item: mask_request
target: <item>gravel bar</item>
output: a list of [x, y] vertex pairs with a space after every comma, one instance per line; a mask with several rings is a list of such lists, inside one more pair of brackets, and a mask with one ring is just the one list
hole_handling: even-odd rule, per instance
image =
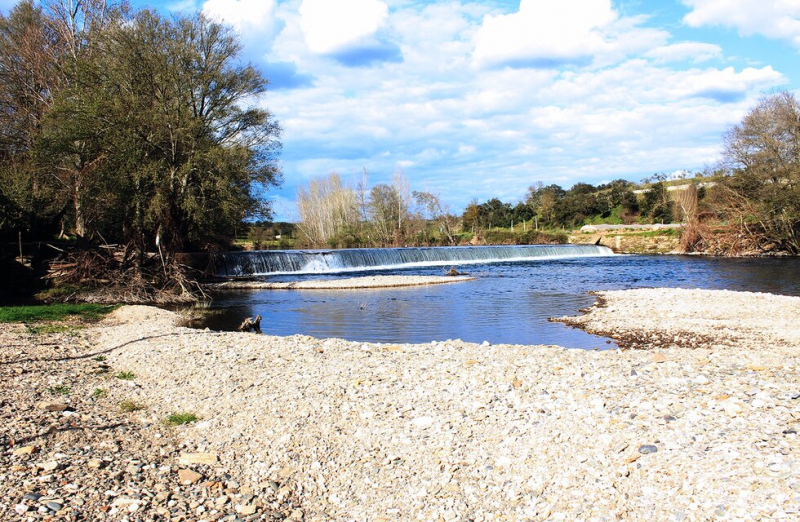
[[233, 281], [208, 285], [213, 289], [251, 289], [255, 290], [272, 289], [316, 290], [347, 289], [387, 288], [441, 284], [469, 281], [477, 278], [464, 276], [415, 276], [386, 275], [382, 276], [368, 276], [342, 279], [322, 280], [312, 280], [288, 282]]
[[[800, 516], [800, 445], [796, 436], [800, 419], [800, 345], [796, 323], [800, 313], [800, 298], [748, 293], [653, 289], [602, 293], [588, 314], [573, 320], [592, 331], [622, 332], [644, 350], [583, 351], [553, 346], [478, 345], [452, 340], [410, 346], [195, 330], [181, 327], [179, 314], [142, 306], [123, 307], [86, 335], [93, 352], [105, 352], [112, 372], [133, 372], [137, 378], [123, 390], [130, 399], [149, 407], [132, 415], [148, 434], [171, 412], [195, 412], [201, 420], [171, 430], [177, 450], [193, 455], [213, 455], [218, 468], [238, 483], [227, 505], [250, 509], [252, 497], [262, 498], [247, 519], [258, 520], [267, 509], [293, 520], [342, 521], [717, 520], [798, 520]], [[32, 465], [45, 457], [15, 455], [7, 443], [3, 458], [18, 463], [35, 483]], [[205, 512], [171, 520], [218, 520], [226, 514]], [[31, 503], [18, 492], [3, 499], [6, 504]], [[71, 497], [54, 488], [65, 505]], [[251, 497], [236, 497], [243, 488]]]

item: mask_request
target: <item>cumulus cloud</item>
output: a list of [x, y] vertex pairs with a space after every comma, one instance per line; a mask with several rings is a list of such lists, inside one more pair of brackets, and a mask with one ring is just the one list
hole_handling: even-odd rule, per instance
[[659, 63], [681, 62], [686, 60], [698, 63], [722, 57], [722, 49], [719, 45], [697, 42], [683, 42], [675, 44], [667, 45], [655, 48], [647, 52], [644, 56], [652, 59]]
[[212, 18], [223, 21], [235, 27], [246, 39], [256, 36], [251, 33], [257, 32], [262, 39], [269, 39], [277, 29], [277, 20], [275, 16], [276, 0], [207, 0], [203, 5], [203, 12]]
[[[336, 170], [345, 177], [369, 170], [371, 184], [386, 182], [400, 164], [415, 190], [424, 187], [441, 194], [457, 213], [471, 198], [485, 199], [496, 196], [508, 201], [524, 196], [525, 188], [538, 179], [567, 186], [579, 181], [595, 183], [621, 177], [638, 180], [657, 172], [700, 168], [716, 159], [724, 129], [742, 117], [763, 92], [788, 83], [775, 63], [732, 67], [716, 39], [705, 43], [675, 40], [643, 12], [635, 16], [613, 9], [617, 2], [577, 0], [568, 13], [553, 0], [524, 0], [518, 11], [507, 15], [498, 2], [416, 2], [385, 0], [389, 7], [351, 29], [336, 18], [360, 9], [339, 5], [326, 24], [334, 33], [326, 37], [327, 27], [308, 26], [308, 13], [298, 10], [310, 0], [278, 1], [277, 16], [283, 25], [270, 54], [273, 74], [286, 74], [291, 83], [297, 71], [315, 74], [303, 89], [275, 89], [265, 101], [284, 127], [284, 197], [292, 200], [298, 182]], [[563, 66], [585, 63], [591, 67]], [[681, 12], [670, 23], [680, 22]]]
[[398, 46], [379, 37], [378, 31], [385, 25], [388, 14], [388, 6], [380, 0], [341, 0], [334, 2], [327, 0], [304, 0], [299, 8], [301, 29], [307, 46], [312, 53], [330, 56], [346, 66], [365, 66], [380, 62], [402, 62], [402, 55]]
[[513, 14], [485, 16], [482, 26], [475, 37], [474, 63], [480, 67], [506, 66], [515, 67], [555, 68], [565, 65], [589, 65], [593, 63], [617, 60], [629, 53], [645, 49], [663, 43], [669, 35], [662, 31], [636, 27], [641, 18], [621, 18], [613, 8], [610, 0], [574, 0], [570, 2], [559, 0], [521, 0], [519, 10]]
[[740, 34], [745, 36], [757, 34], [773, 39], [781, 39], [790, 41], [795, 47], [800, 47], [800, 3], [796, 0], [776, 0], [759, 2], [751, 0], [682, 0], [683, 4], [693, 9], [684, 18], [684, 22], [692, 27], [697, 27], [711, 25], [720, 25], [737, 29]]

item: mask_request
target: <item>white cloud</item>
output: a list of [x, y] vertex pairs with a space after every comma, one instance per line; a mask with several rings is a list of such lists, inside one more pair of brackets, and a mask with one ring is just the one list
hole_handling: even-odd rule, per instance
[[[299, 6], [315, 5], [307, 0], [278, 1], [276, 15], [283, 27], [269, 54], [273, 60], [293, 62], [302, 72], [314, 75], [314, 82], [301, 89], [272, 90], [264, 101], [283, 126], [284, 197], [293, 199], [297, 185], [310, 178], [336, 171], [346, 178], [368, 168], [371, 184], [387, 182], [399, 164], [416, 190], [423, 188], [439, 193], [457, 213], [472, 198], [500, 197], [508, 202], [523, 195], [527, 186], [538, 179], [568, 187], [579, 181], [594, 183], [621, 177], [638, 180], [657, 172], [702, 168], [717, 158], [724, 129], [741, 118], [763, 92], [787, 84], [788, 78], [768, 64], [731, 67], [718, 42], [675, 42], [670, 34], [642, 16], [619, 15], [608, 1], [594, 2], [598, 15], [585, 18], [567, 39], [557, 30], [549, 42], [527, 37], [529, 26], [523, 24], [508, 46], [500, 39], [503, 27], [486, 33], [486, 20], [504, 20], [497, 2], [467, 3], [452, 0], [430, 3], [388, 0], [388, 14], [375, 16], [355, 30], [345, 30], [333, 15], [326, 25], [344, 33], [317, 39]], [[336, 58], [343, 50], [364, 49], [370, 41], [390, 39], [402, 51], [402, 61], [384, 61], [354, 68]], [[550, 0], [533, 2], [534, 10], [555, 6], [543, 23], [545, 31], [555, 21], [570, 26], [563, 8]], [[580, 63], [582, 56], [592, 67], [519, 67], [543, 58], [566, 64]], [[531, 16], [525, 1], [519, 12], [506, 17]], [[570, 6], [570, 19], [587, 10]], [[339, 15], [359, 10], [338, 5]], [[517, 35], [524, 43], [514, 48]]]
[[644, 18], [620, 18], [609, 0], [574, 0], [570, 2], [559, 0], [521, 0], [519, 11], [508, 15], [486, 16], [480, 29], [475, 36], [474, 62], [477, 66], [556, 67], [567, 64], [588, 65], [593, 64], [606, 64], [620, 59], [629, 53], [643, 50], [662, 44], [669, 35], [663, 31], [636, 27]]
[[388, 7], [384, 2], [377, 0], [303, 0], [299, 10], [301, 16], [300, 25], [309, 49], [314, 53], [323, 54], [330, 54], [344, 50], [374, 35], [384, 23], [388, 15]]
[[788, 40], [796, 47], [800, 47], [800, 0], [777, 0], [765, 1], [743, 0], [682, 0], [684, 4], [693, 9], [684, 18], [684, 22], [693, 27], [697, 27], [709, 25], [721, 25], [737, 29], [740, 34], [745, 36], [759, 34], [768, 38]]
[[679, 61], [689, 60], [695, 63], [699, 63], [714, 59], [718, 59], [722, 57], [722, 49], [719, 45], [697, 42], [683, 42], [675, 44], [667, 45], [655, 48], [647, 52], [644, 56], [653, 59], [658, 63], [681, 62]]
[[276, 0], [208, 0], [203, 5], [203, 11], [206, 15], [234, 26], [237, 30], [250, 36], [253, 31], [257, 31], [261, 33], [262, 38], [273, 32], [276, 26], [276, 20], [275, 16]]

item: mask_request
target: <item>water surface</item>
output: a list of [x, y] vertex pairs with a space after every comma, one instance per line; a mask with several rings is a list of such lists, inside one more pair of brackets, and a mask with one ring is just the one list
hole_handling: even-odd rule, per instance
[[[247, 316], [262, 315], [264, 332], [276, 335], [303, 334], [321, 338], [337, 337], [357, 341], [416, 343], [456, 339], [472, 342], [523, 344], [556, 344], [572, 348], [601, 349], [609, 347], [608, 340], [546, 320], [551, 317], [577, 314], [595, 302], [589, 291], [652, 287], [698, 288], [767, 292], [788, 295], [800, 295], [800, 260], [795, 258], [771, 259], [734, 259], [685, 256], [615, 256], [594, 258], [557, 259], [489, 264], [454, 266], [477, 277], [477, 281], [417, 287], [359, 290], [290, 290], [233, 291], [218, 295], [211, 307], [214, 313], [205, 318], [199, 326], [231, 331]], [[442, 275], [442, 267], [416, 268], [406, 270], [372, 271], [368, 274]], [[262, 278], [268, 281], [303, 280], [309, 276]], [[327, 278], [359, 276], [351, 272], [341, 276], [321, 276]]]

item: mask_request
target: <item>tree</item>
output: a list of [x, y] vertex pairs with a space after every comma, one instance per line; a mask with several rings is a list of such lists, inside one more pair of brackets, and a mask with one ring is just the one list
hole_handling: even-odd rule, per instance
[[187, 247], [205, 248], [225, 241], [234, 226], [246, 217], [268, 217], [270, 211], [261, 194], [281, 179], [277, 164], [280, 129], [269, 112], [254, 105], [268, 84], [258, 70], [238, 63], [240, 45], [231, 29], [211, 21], [200, 14], [168, 20], [150, 11], [139, 11], [127, 22], [111, 24], [91, 43], [96, 51], [78, 58], [75, 77], [70, 86], [59, 93], [43, 125], [40, 154], [53, 167], [82, 174], [81, 180], [91, 180], [88, 202], [93, 209], [103, 206], [102, 219], [93, 224], [90, 232], [131, 243], [140, 254], [157, 246], [171, 253]]
[[658, 181], [650, 186], [644, 194], [644, 198], [641, 205], [642, 212], [649, 216], [655, 223], [666, 222], [668, 223], [672, 221], [674, 212], [673, 208], [673, 204], [666, 186], [663, 181]]
[[443, 204], [438, 194], [434, 194], [430, 192], [420, 192], [414, 191], [413, 196], [420, 207], [424, 210], [426, 218], [437, 223], [440, 232], [445, 236], [448, 245], [456, 245], [455, 234], [455, 225], [456, 217], [450, 214], [450, 210], [447, 204]]
[[369, 203], [369, 213], [377, 234], [379, 240], [382, 245], [392, 244], [397, 235], [397, 224], [403, 222], [398, 209], [402, 208], [402, 199], [398, 191], [394, 186], [385, 184], [378, 184], [373, 187], [370, 192]]
[[15, 6], [7, 17], [0, 14], [0, 198], [7, 203], [3, 213], [7, 215], [0, 225], [0, 233], [9, 233], [12, 229], [39, 232], [48, 228], [51, 221], [58, 221], [63, 202], [58, 199], [59, 186], [45, 173], [36, 171], [31, 164], [30, 152], [44, 114], [50, 107], [52, 94], [61, 84], [56, 67], [64, 47], [53, 24], [39, 7], [35, 7], [31, 1], [23, 1]]
[[800, 105], [794, 95], [788, 92], [781, 92], [764, 98], [745, 116], [742, 122], [732, 127], [724, 136], [723, 167], [727, 174], [720, 186], [726, 207], [724, 213], [739, 222], [749, 236], [761, 235], [779, 248], [794, 253], [800, 253]]
[[359, 221], [359, 212], [356, 192], [351, 188], [343, 184], [340, 176], [335, 172], [326, 177], [314, 178], [305, 186], [298, 187], [297, 198], [297, 205], [301, 221], [299, 225], [300, 230], [310, 243], [315, 246], [324, 246], [333, 238], [358, 225]]

